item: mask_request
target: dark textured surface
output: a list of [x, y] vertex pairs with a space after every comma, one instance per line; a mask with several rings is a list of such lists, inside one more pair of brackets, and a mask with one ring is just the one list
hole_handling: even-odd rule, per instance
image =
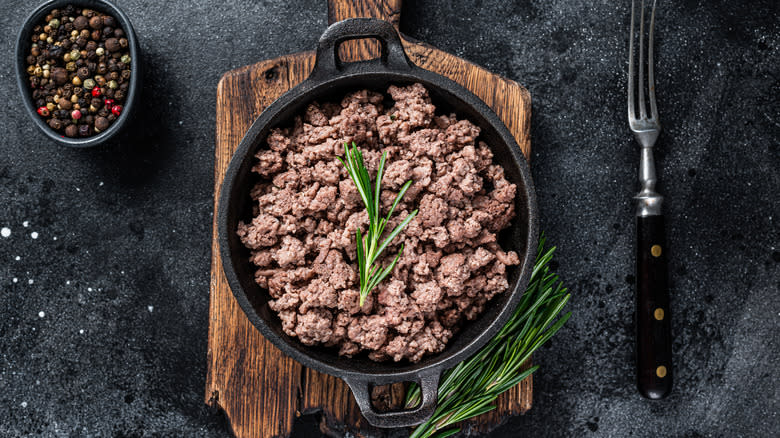
[[[779, 156], [780, 130], [780, 15], [774, 0], [747, 2], [662, 1], [657, 24], [657, 80], [659, 109], [664, 127], [657, 153], [666, 208], [670, 262], [676, 385], [671, 397], [658, 403], [640, 399], [633, 385], [633, 202], [637, 149], [626, 127], [624, 93], [629, 9], [626, 1], [487, 1], [464, 4], [439, 1], [405, 2], [401, 27], [408, 34], [524, 83], [533, 95], [533, 170], [538, 190], [542, 226], [558, 249], [558, 271], [571, 289], [573, 318], [549, 346], [536, 355], [534, 409], [500, 428], [493, 436], [772, 436], [779, 430], [778, 379], [780, 308]], [[212, 202], [215, 87], [222, 72], [262, 59], [313, 48], [326, 22], [325, 5], [315, 1], [201, 2], [121, 1], [120, 5], [133, 20], [147, 62], [141, 116], [134, 130], [120, 142], [101, 149], [74, 152], [50, 143], [17, 107], [19, 98], [13, 76], [13, 37], [0, 38], [1, 117], [0, 226], [12, 232], [0, 242], [0, 436], [227, 436], [224, 420], [203, 406], [206, 354], [209, 253]], [[15, 31], [33, 5], [15, 0], [1, 4], [0, 26]], [[300, 435], [317, 436], [311, 419]]]

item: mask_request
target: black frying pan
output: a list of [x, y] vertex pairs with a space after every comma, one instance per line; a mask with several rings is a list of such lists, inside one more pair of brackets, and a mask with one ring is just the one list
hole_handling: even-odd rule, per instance
[[[506, 127], [486, 104], [463, 87], [446, 78], [415, 66], [407, 58], [396, 30], [390, 23], [376, 19], [356, 18], [335, 23], [326, 30], [319, 41], [315, 64], [309, 77], [270, 105], [250, 127], [232, 158], [221, 189], [218, 211], [219, 242], [224, 271], [234, 295], [249, 319], [263, 335], [284, 352], [306, 366], [344, 379], [351, 389], [364, 417], [375, 427], [401, 427], [422, 423], [435, 410], [440, 373], [469, 357], [493, 337], [511, 315], [526, 287], [533, 267], [538, 237], [537, 210], [534, 190], [529, 167], [519, 147]], [[352, 358], [340, 357], [334, 348], [308, 347], [283, 332], [280, 320], [267, 304], [271, 297], [253, 281], [255, 268], [249, 260], [249, 251], [243, 246], [236, 233], [239, 220], [250, 221], [252, 217], [252, 204], [249, 193], [257, 178], [250, 172], [256, 151], [265, 145], [266, 136], [272, 128], [289, 125], [294, 116], [303, 112], [309, 103], [341, 98], [348, 92], [366, 88], [383, 92], [392, 84], [402, 85], [420, 82], [428, 89], [434, 103], [444, 113], [454, 112], [461, 118], [466, 118], [481, 128], [480, 138], [490, 146], [496, 161], [504, 167], [507, 179], [517, 185], [516, 204], [517, 214], [510, 227], [501, 233], [499, 240], [504, 250], [515, 250], [521, 256], [521, 265], [509, 269], [509, 290], [495, 297], [477, 319], [466, 324], [441, 353], [423, 358], [420, 362], [377, 363], [362, 355]], [[409, 410], [378, 412], [371, 406], [370, 386], [407, 381], [419, 382], [422, 390], [422, 401], [418, 407]], [[337, 49], [343, 41], [362, 38], [376, 38], [381, 44], [381, 58], [363, 62], [344, 63], [339, 60]]]

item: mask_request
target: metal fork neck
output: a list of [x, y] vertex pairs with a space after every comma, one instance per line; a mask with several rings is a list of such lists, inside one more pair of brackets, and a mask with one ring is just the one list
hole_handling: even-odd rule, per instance
[[641, 149], [639, 171], [640, 192], [635, 197], [637, 204], [636, 216], [640, 217], [662, 215], [662, 207], [663, 197], [655, 191], [655, 186], [657, 180], [652, 146], [648, 147], [643, 146]]

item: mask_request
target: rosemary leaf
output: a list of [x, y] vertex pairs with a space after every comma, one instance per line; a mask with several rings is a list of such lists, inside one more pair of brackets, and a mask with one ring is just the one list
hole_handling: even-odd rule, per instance
[[377, 262], [384, 251], [397, 236], [417, 214], [416, 209], [411, 213], [380, 243], [381, 236], [395, 209], [412, 183], [408, 181], [404, 184], [395, 199], [386, 217], [380, 218], [381, 183], [386, 161], [387, 153], [383, 152], [379, 165], [375, 182], [375, 186], [372, 190], [370, 177], [365, 165], [362, 154], [353, 141], [351, 148], [344, 142], [345, 158], [338, 157], [339, 161], [343, 164], [356, 187], [366, 209], [369, 221], [368, 228], [364, 236], [357, 228], [356, 233], [357, 260], [359, 269], [360, 289], [360, 306], [362, 306], [367, 296], [383, 279], [387, 277], [395, 266], [403, 250], [403, 245], [394, 259], [387, 267], [383, 268]]

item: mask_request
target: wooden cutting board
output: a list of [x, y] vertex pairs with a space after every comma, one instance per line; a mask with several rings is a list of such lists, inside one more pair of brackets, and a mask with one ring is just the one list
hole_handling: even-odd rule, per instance
[[[235, 435], [239, 437], [288, 437], [297, 416], [318, 411], [324, 413], [321, 427], [324, 433], [339, 435], [347, 430], [359, 436], [383, 437], [384, 431], [369, 426], [361, 416], [348, 387], [341, 380], [304, 367], [285, 355], [262, 336], [248, 320], [233, 297], [223, 272], [218, 245], [215, 213], [213, 233], [208, 346], [208, 369], [205, 398], [207, 404], [224, 412]], [[218, 84], [216, 113], [215, 212], [220, 187], [233, 152], [252, 123], [269, 104], [307, 77], [313, 65], [314, 52], [310, 51], [264, 61], [227, 72]], [[515, 82], [494, 74], [480, 67], [430, 46], [401, 35], [407, 55], [418, 66], [448, 77], [470, 90], [494, 110], [516, 138], [526, 157], [530, 155], [530, 97], [527, 90]], [[488, 431], [510, 416], [525, 413], [532, 405], [532, 381], [530, 377], [498, 399], [498, 409], [464, 425], [465, 434]], [[402, 0], [328, 0], [328, 22], [332, 23], [351, 17], [373, 17], [389, 21], [398, 27]], [[347, 42], [339, 49], [343, 60], [369, 59], [378, 56], [378, 46], [363, 40]], [[404, 389], [396, 384], [391, 389], [390, 403], [397, 403]]]

